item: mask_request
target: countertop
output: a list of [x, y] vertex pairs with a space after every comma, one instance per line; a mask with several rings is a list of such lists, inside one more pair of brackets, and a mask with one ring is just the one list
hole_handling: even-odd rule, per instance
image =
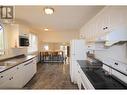
[[13, 67], [18, 65], [31, 59], [37, 56], [35, 55], [21, 55], [19, 56], [7, 59], [0, 61], [0, 73], [1, 73]]
[[79, 60], [77, 61], [82, 70], [89, 80], [96, 90], [97, 89], [127, 89], [127, 84], [125, 83], [124, 83], [117, 78], [112, 75], [106, 75], [105, 70], [103, 68], [95, 69], [97, 70], [93, 69], [95, 70], [89, 69], [86, 68], [89, 67], [91, 65], [93, 64], [91, 64], [86, 60]]

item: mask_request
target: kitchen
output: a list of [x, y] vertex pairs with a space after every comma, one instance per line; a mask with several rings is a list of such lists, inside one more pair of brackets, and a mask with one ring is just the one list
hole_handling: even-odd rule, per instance
[[[127, 34], [126, 30], [127, 20], [127, 6], [48, 6], [50, 7], [44, 6], [1, 6], [1, 10], [4, 14], [1, 14], [0, 25], [0, 89], [66, 89], [81, 90], [104, 89], [127, 89]], [[4, 13], [8, 14], [7, 12], [8, 8], [13, 11], [13, 15], [11, 19], [6, 15]], [[50, 12], [46, 15], [46, 9]]]

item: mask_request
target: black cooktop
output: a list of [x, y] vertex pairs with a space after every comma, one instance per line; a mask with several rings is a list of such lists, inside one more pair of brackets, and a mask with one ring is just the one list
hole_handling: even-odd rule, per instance
[[78, 62], [81, 68], [91, 83], [94, 87], [96, 89], [127, 89], [127, 84], [123, 82], [114, 76], [112, 75], [107, 74], [105, 70], [102, 68], [97, 69], [87, 68], [89, 67], [88, 63], [89, 64], [87, 61], [83, 60], [79, 60]]

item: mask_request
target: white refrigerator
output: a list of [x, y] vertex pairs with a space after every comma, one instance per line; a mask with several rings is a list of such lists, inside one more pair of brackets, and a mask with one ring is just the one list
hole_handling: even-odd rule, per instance
[[77, 40], [71, 40], [70, 43], [70, 72], [71, 82], [77, 83], [76, 76], [76, 69], [75, 71], [76, 68], [77, 60], [86, 60], [86, 49], [85, 40], [81, 39]]

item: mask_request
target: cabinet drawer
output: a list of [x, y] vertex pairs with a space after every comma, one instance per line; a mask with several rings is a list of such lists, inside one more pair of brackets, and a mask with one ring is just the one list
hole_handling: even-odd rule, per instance
[[115, 70], [112, 69], [112, 74], [118, 78], [119, 79], [125, 82], [126, 84], [127, 82], [127, 76], [124, 75]]
[[123, 63], [118, 61], [114, 61], [113, 66], [114, 68], [126, 74], [127, 74], [127, 65]]

